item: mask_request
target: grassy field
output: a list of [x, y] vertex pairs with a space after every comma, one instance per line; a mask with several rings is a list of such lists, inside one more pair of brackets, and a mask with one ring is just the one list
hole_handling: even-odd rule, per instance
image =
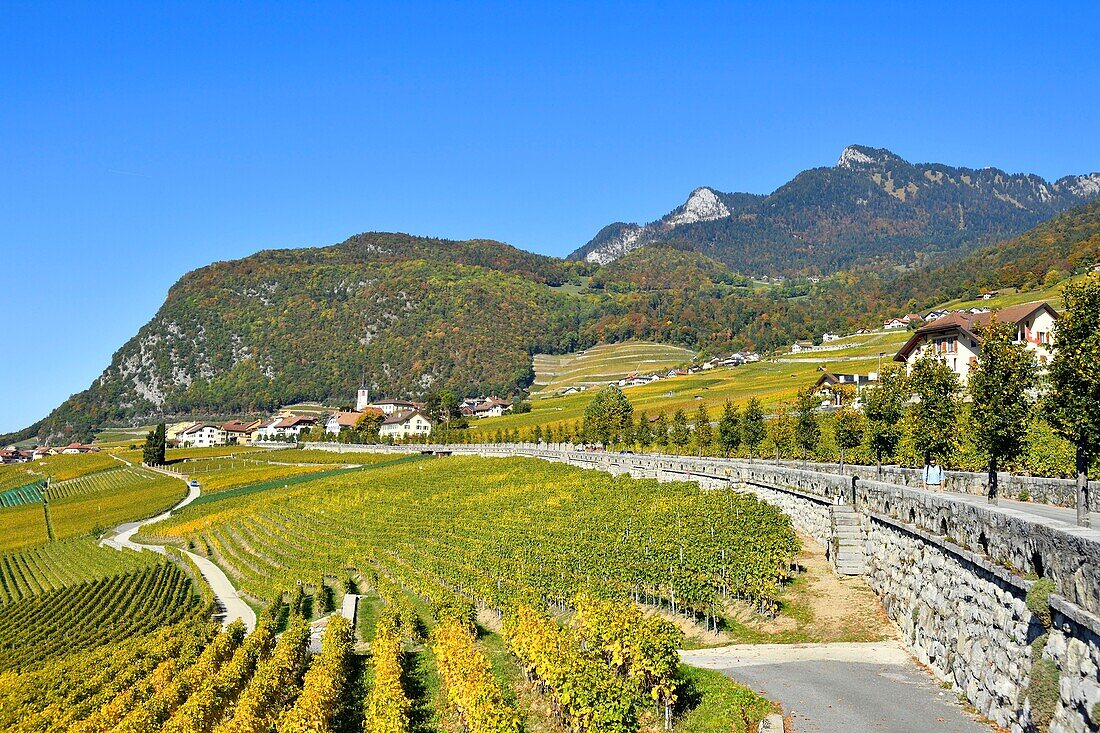
[[635, 372], [646, 373], [661, 371], [689, 363], [694, 353], [685, 348], [641, 341], [629, 341], [620, 343], [596, 346], [581, 352], [563, 355], [535, 355], [533, 362], [535, 377], [533, 389], [545, 394], [557, 392], [574, 385], [585, 386], [602, 385], [612, 380]]
[[[650, 418], [661, 412], [671, 415], [677, 408], [690, 412], [702, 403], [715, 415], [728, 398], [735, 404], [742, 404], [752, 397], [758, 397], [767, 409], [793, 400], [798, 390], [810, 386], [820, 376], [819, 367], [834, 368], [838, 371], [865, 373], [876, 368], [877, 359], [869, 358], [860, 360], [837, 362], [834, 367], [816, 362], [794, 363], [759, 362], [731, 368], [717, 368], [697, 374], [674, 378], [623, 390], [636, 411], [645, 411]], [[581, 419], [585, 408], [594, 396], [594, 390], [574, 395], [532, 401], [532, 412], [480, 420], [471, 425], [471, 432], [490, 435], [498, 429], [529, 429], [537, 425], [547, 426], [573, 422]]]

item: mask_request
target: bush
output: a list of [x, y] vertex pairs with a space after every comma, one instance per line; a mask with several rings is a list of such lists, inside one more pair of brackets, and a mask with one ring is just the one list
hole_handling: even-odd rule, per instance
[[1033, 726], [1041, 733], [1045, 733], [1049, 730], [1049, 726], [1060, 698], [1060, 673], [1056, 664], [1053, 660], [1040, 657], [1033, 660], [1027, 694], [1031, 707], [1031, 717]]
[[1041, 578], [1033, 584], [1026, 597], [1026, 604], [1028, 608], [1038, 619], [1045, 629], [1050, 629], [1052, 622], [1049, 596], [1056, 590], [1053, 581], [1048, 578]]

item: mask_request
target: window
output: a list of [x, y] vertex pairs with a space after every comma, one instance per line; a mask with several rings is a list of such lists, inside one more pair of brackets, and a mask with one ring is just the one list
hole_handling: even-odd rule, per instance
[[934, 339], [934, 349], [936, 353], [943, 354], [952, 354], [957, 353], [957, 340], [953, 337], [938, 337]]

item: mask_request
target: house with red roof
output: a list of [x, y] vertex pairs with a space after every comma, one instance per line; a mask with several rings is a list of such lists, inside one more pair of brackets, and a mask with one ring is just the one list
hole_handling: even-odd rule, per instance
[[917, 329], [895, 356], [893, 360], [906, 364], [907, 369], [924, 354], [931, 352], [940, 358], [965, 382], [972, 367], [980, 358], [981, 346], [980, 331], [995, 319], [999, 322], [1013, 324], [1017, 330], [1016, 341], [1035, 351], [1040, 365], [1047, 363], [1052, 355], [1052, 332], [1059, 313], [1045, 301], [1003, 308], [996, 312], [952, 312]]

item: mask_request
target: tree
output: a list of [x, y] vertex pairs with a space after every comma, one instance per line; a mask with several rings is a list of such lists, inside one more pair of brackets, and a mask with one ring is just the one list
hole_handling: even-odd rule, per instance
[[1046, 403], [1045, 411], [1054, 428], [1060, 435], [1074, 444], [1077, 485], [1077, 521], [1080, 526], [1089, 527], [1089, 501], [1088, 471], [1091, 459], [1100, 452], [1100, 367], [1100, 285], [1100, 274], [1093, 274], [1081, 281], [1067, 284], [1062, 291], [1064, 309], [1054, 328], [1054, 354], [1049, 370], [1051, 388]]
[[693, 437], [696, 444], [699, 449], [700, 453], [709, 448], [713, 442], [714, 437], [709, 415], [704, 405], [700, 403], [696, 411], [695, 422], [693, 432]]
[[668, 419], [663, 412], [658, 414], [653, 426], [653, 441], [658, 447], [663, 448], [667, 446], [669, 441]]
[[536, 444], [542, 443], [543, 439], [543, 431], [541, 425], [536, 425], [532, 432], [532, 441]]
[[803, 464], [807, 459], [807, 453], [816, 448], [820, 440], [821, 430], [815, 411], [820, 404], [819, 399], [815, 397], [811, 390], [805, 390], [798, 395], [795, 407], [795, 441], [802, 452]]
[[154, 465], [155, 445], [156, 438], [155, 429], [148, 432], [146, 438], [143, 448], [143, 453], [142, 462], [146, 465]]
[[780, 408], [775, 418], [767, 426], [768, 436], [775, 446], [776, 456], [776, 463], [778, 466], [782, 451], [791, 451], [795, 440], [795, 433], [794, 422], [786, 406]]
[[147, 435], [143, 450], [143, 463], [147, 465], [163, 465], [166, 460], [166, 427], [164, 423], [160, 423], [152, 430]]
[[378, 441], [381, 425], [384, 419], [384, 415], [371, 411], [361, 415], [356, 421], [354, 429], [358, 440], [367, 443], [373, 443]]
[[954, 447], [958, 421], [959, 394], [961, 389], [959, 378], [944, 361], [930, 352], [926, 352], [914, 362], [907, 382], [916, 399], [910, 408], [915, 433], [922, 442], [926, 456], [934, 456], [946, 463]]
[[682, 409], [678, 409], [674, 414], [669, 429], [669, 442], [679, 450], [686, 446], [690, 438], [690, 433], [685, 413]]
[[633, 408], [627, 398], [617, 386], [611, 385], [601, 390], [587, 405], [583, 417], [583, 428], [586, 440], [607, 444], [613, 435], [619, 435], [627, 428], [632, 426], [633, 416]]
[[858, 411], [848, 406], [843, 406], [834, 415], [834, 427], [835, 439], [840, 452], [840, 474], [844, 472], [846, 450], [860, 446], [863, 440], [865, 429], [864, 418]]
[[724, 405], [722, 415], [719, 420], [717, 429], [718, 439], [718, 445], [723, 455], [727, 457], [738, 447], [742, 440], [741, 431], [741, 417], [736, 407], [727, 399]]
[[755, 450], [764, 440], [766, 433], [765, 421], [761, 404], [758, 398], [752, 397], [746, 405], [741, 422], [741, 438], [749, 450], [749, 457], [751, 462]]
[[1034, 353], [1023, 344], [1015, 342], [1016, 325], [994, 321], [989, 326], [980, 330], [978, 335], [982, 338], [980, 357], [968, 375], [968, 390], [972, 400], [970, 418], [976, 446], [988, 462], [987, 497], [990, 503], [996, 503], [998, 487], [998, 465], [1002, 460], [1019, 455], [1025, 449], [1031, 420], [1032, 400], [1030, 396], [1036, 384], [1037, 365]]
[[884, 456], [893, 457], [901, 438], [900, 424], [905, 412], [905, 404], [907, 397], [905, 387], [905, 375], [901, 365], [888, 365], [882, 369], [877, 383], [864, 389], [862, 397], [863, 408], [867, 423], [866, 427], [871, 450], [875, 456], [879, 474]]
[[637, 420], [637, 426], [635, 430], [635, 440], [643, 450], [653, 443], [653, 432], [645, 411], [639, 413]]

